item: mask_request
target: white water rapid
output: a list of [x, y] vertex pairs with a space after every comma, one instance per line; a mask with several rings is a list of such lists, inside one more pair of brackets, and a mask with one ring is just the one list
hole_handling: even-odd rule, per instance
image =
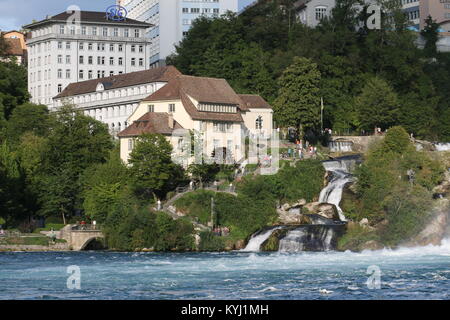
[[252, 235], [246, 247], [240, 251], [256, 252], [259, 252], [260, 250], [261, 245], [271, 236], [273, 232], [279, 229], [283, 228], [283, 226], [272, 228], [271, 229]]
[[327, 203], [334, 204], [338, 210], [339, 216], [341, 221], [346, 221], [345, 215], [339, 205], [342, 198], [343, 188], [344, 190], [345, 185], [353, 180], [353, 178], [349, 171], [350, 171], [350, 166], [355, 160], [336, 160], [334, 161], [328, 161], [322, 162], [326, 170], [331, 173], [332, 177], [328, 184], [321, 192], [319, 198], [319, 202], [323, 203]]

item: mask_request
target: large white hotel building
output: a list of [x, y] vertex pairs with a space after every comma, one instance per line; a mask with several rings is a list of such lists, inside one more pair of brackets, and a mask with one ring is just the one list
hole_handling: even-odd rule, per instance
[[[105, 12], [78, 11], [79, 15], [74, 16], [75, 12], [65, 12], [28, 25], [23, 27], [30, 30], [26, 42], [28, 49], [28, 89], [32, 96], [31, 101], [38, 104], [46, 104], [51, 110], [53, 106], [52, 98], [58, 95], [71, 83], [106, 77], [149, 69], [150, 41], [146, 36], [146, 31], [152, 26], [147, 23], [134, 20], [128, 18], [124, 21], [114, 21], [108, 18]], [[75, 18], [77, 23], [72, 23]]]
[[148, 30], [147, 35], [151, 41], [149, 62], [152, 67], [165, 65], [165, 57], [175, 52], [175, 45], [179, 43], [190, 28], [193, 21], [200, 16], [213, 17], [217, 17], [229, 11], [237, 13], [246, 7], [257, 1], [255, 0], [117, 0], [117, 4], [123, 6], [127, 9], [129, 18], [149, 23], [155, 26]]

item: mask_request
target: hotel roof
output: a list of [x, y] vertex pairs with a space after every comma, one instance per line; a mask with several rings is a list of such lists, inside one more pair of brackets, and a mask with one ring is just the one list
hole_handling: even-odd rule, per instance
[[181, 74], [174, 66], [165, 66], [164, 67], [154, 68], [146, 70], [122, 74], [112, 76], [103, 78], [89, 80], [70, 84], [60, 93], [54, 99], [96, 92], [97, 86], [99, 83], [103, 84], [106, 90], [116, 89], [154, 82], [169, 82], [169, 80]]

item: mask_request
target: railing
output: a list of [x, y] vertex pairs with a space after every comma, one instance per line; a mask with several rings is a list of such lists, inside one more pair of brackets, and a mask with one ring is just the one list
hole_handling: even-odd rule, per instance
[[73, 226], [72, 225], [71, 231], [101, 231], [100, 227], [99, 225], [87, 224], [78, 224]]

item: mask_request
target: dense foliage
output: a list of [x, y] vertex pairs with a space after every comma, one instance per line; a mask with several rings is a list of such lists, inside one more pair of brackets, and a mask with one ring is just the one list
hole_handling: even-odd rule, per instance
[[[237, 186], [237, 197], [229, 194], [202, 190], [186, 194], [175, 202], [177, 208], [204, 224], [210, 223], [212, 214], [215, 225], [224, 226], [230, 228], [230, 238], [244, 240], [256, 231], [275, 222], [277, 218], [276, 205], [283, 202], [293, 202], [303, 198], [309, 201], [317, 198], [323, 186], [324, 169], [320, 161], [306, 160], [298, 163], [295, 167], [285, 166], [275, 175], [264, 175], [248, 176]], [[205, 238], [202, 242], [205, 247], [220, 248], [217, 241], [206, 233]], [[212, 203], [215, 207], [211, 213]]]
[[[344, 201], [343, 208], [348, 218], [358, 221], [367, 217], [371, 225], [376, 227], [376, 233], [371, 235], [385, 245], [394, 246], [418, 233], [428, 218], [431, 212], [432, 188], [440, 182], [443, 176], [443, 169], [439, 162], [429, 158], [426, 153], [417, 151], [411, 142], [407, 133], [402, 127], [392, 127], [383, 141], [371, 149], [364, 162], [356, 171], [357, 182], [355, 196], [352, 200], [350, 206]], [[348, 234], [343, 241], [350, 242], [349, 237], [355, 237], [354, 241], [359, 241], [359, 237], [367, 237], [367, 234], [358, 229], [356, 235]]]
[[[432, 20], [428, 20], [423, 34], [427, 44], [425, 50], [418, 49], [414, 43], [418, 34], [408, 30], [407, 21], [396, 1], [382, 0], [383, 7], [382, 30], [358, 29], [354, 28], [364, 17], [355, 8], [354, 4], [364, 2], [359, 0], [338, 0], [330, 18], [324, 19], [317, 28], [309, 28], [297, 21], [293, 7], [294, 0], [262, 1], [239, 15], [228, 14], [216, 19], [198, 18], [168, 61], [185, 74], [226, 78], [238, 93], [257, 93], [273, 104], [278, 125], [296, 125], [295, 115], [283, 111], [294, 107], [307, 111], [306, 123], [318, 126], [318, 97], [324, 97], [324, 128], [331, 128], [336, 132], [356, 132], [372, 130], [374, 125], [386, 128], [392, 125], [401, 125], [409, 132], [421, 137], [434, 140], [450, 141], [450, 107], [449, 103], [450, 63], [450, 53], [437, 53], [435, 49], [436, 27]], [[301, 92], [309, 97], [308, 102], [291, 101], [290, 89], [313, 78], [312, 85]], [[300, 60], [313, 66], [317, 65], [317, 72], [312, 68], [298, 77], [288, 78], [296, 70]], [[372, 122], [366, 117], [378, 100], [383, 104]]]

